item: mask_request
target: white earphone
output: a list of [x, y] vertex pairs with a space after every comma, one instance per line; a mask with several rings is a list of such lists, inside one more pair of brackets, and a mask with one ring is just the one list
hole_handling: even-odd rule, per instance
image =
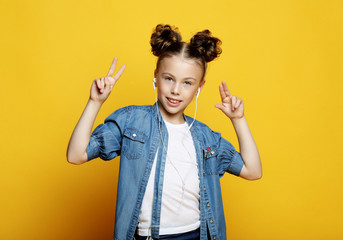
[[199, 87], [197, 93], [196, 97], [197, 99], [199, 95], [201, 90]]
[[154, 78], [153, 81], [153, 87], [155, 91], [156, 85], [155, 87], [156, 82], [156, 78]]

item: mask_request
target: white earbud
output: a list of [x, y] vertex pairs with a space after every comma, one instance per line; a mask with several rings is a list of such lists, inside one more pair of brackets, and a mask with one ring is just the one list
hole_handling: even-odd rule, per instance
[[155, 87], [156, 82], [156, 78], [154, 78], [153, 81], [153, 87], [155, 91], [156, 85]]
[[197, 93], [196, 97], [197, 99], [199, 95], [201, 90], [199, 87]]

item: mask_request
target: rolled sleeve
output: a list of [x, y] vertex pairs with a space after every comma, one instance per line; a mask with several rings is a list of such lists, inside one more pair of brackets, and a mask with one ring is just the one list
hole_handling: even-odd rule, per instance
[[226, 171], [237, 176], [239, 176], [242, 168], [244, 164], [244, 162], [242, 158], [240, 153], [236, 151], [235, 151], [232, 158], [230, 163]]
[[103, 124], [98, 125], [94, 130], [90, 138], [90, 141], [86, 149], [88, 161], [99, 157], [104, 160], [110, 160], [120, 155], [121, 151], [122, 133], [122, 129], [124, 129], [126, 120], [126, 114], [127, 110], [124, 108], [116, 111], [106, 118]]
[[223, 138], [221, 138], [220, 141], [220, 145], [219, 156], [218, 156], [220, 164], [219, 165], [219, 173], [222, 177], [226, 171], [227, 172], [234, 175], [239, 176], [242, 168], [244, 164], [244, 162], [242, 158], [240, 153], [236, 151], [232, 144]]
[[89, 161], [93, 159], [98, 157], [99, 155], [99, 146], [96, 140], [94, 135], [92, 135], [90, 139], [89, 145], [88, 146], [86, 150], [87, 154], [88, 160]]

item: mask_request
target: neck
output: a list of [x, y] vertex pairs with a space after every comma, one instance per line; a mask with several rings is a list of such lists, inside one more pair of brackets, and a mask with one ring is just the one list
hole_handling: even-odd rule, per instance
[[165, 111], [161, 105], [159, 101], [158, 102], [158, 106], [162, 116], [163, 120], [164, 120], [170, 123], [175, 124], [181, 124], [185, 123], [185, 120], [183, 116], [183, 112], [175, 114], [172, 114]]

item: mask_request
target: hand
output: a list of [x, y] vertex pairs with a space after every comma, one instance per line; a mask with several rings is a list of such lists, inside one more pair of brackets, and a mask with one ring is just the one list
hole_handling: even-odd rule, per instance
[[216, 104], [215, 107], [219, 108], [226, 115], [232, 120], [233, 119], [238, 119], [243, 117], [244, 115], [244, 107], [242, 99], [239, 98], [231, 95], [227, 86], [225, 82], [223, 81], [221, 85], [219, 85], [219, 89], [222, 101], [222, 104]]
[[91, 88], [90, 95], [90, 99], [97, 102], [103, 103], [108, 97], [111, 92], [113, 87], [118, 80], [122, 74], [126, 67], [126, 65], [123, 65], [116, 74], [112, 77], [114, 73], [115, 69], [118, 59], [119, 58], [115, 57], [110, 68], [108, 73], [106, 77], [98, 78], [93, 81]]

